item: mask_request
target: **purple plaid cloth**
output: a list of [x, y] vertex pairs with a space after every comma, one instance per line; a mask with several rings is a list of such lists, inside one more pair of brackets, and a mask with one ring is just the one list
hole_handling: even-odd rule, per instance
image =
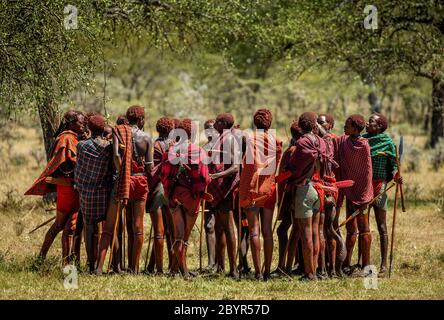
[[81, 211], [84, 216], [84, 222], [90, 224], [105, 220], [106, 214], [112, 188], [112, 174], [111, 159], [112, 151], [110, 143], [100, 144], [91, 138], [87, 140], [81, 141], [77, 144], [77, 164], [74, 173], [74, 180], [80, 196], [80, 207]]

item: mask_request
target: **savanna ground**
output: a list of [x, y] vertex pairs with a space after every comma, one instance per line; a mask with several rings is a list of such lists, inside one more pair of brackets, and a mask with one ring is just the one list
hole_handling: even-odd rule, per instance
[[[43, 266], [37, 272], [31, 268], [49, 225], [28, 236], [29, 231], [53, 215], [55, 211], [46, 211], [50, 206], [44, 205], [40, 197], [24, 197], [23, 193], [41, 172], [45, 162], [44, 157], [35, 149], [42, 150], [40, 131], [31, 126], [26, 128], [10, 123], [1, 138], [0, 185], [0, 299], [232, 299], [444, 299], [444, 170], [430, 170], [428, 151], [420, 149], [425, 141], [423, 137], [406, 136], [406, 150], [413, 149], [413, 143], [417, 146], [416, 155], [407, 154], [406, 159], [411, 166], [416, 166], [416, 171], [411, 170], [405, 174], [405, 194], [407, 202], [407, 213], [398, 212], [393, 273], [391, 278], [379, 278], [377, 290], [366, 290], [362, 279], [354, 278], [324, 280], [313, 283], [302, 283], [296, 278], [285, 278], [263, 282], [244, 279], [240, 282], [221, 276], [199, 276], [192, 282], [164, 276], [129, 275], [93, 277], [82, 271], [79, 277], [79, 289], [66, 291], [63, 284], [64, 278], [60, 261], [60, 234], [56, 239]], [[194, 228], [188, 252], [190, 269], [197, 270], [199, 265], [199, 232]], [[372, 250], [372, 262], [379, 267], [379, 239], [374, 218], [372, 213], [371, 226], [373, 239]], [[150, 222], [146, 215], [145, 242], [141, 262], [143, 268]], [[276, 267], [277, 253], [277, 240], [275, 236], [275, 253], [272, 268]], [[389, 211], [389, 231], [391, 227], [393, 202], [391, 201]], [[82, 268], [85, 263], [85, 254], [82, 243]], [[391, 191], [389, 196], [392, 201], [395, 192]], [[206, 261], [206, 253], [202, 261]]]

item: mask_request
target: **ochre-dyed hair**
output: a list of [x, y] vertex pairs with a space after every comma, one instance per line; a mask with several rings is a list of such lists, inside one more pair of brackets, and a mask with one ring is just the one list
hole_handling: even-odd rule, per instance
[[330, 114], [326, 113], [323, 113], [319, 114], [319, 117], [324, 116], [326, 120], [326, 122], [330, 124], [330, 129], [333, 129], [335, 121], [334, 120], [333, 116]]
[[298, 122], [298, 127], [304, 131], [309, 132], [313, 130], [317, 127], [317, 114], [314, 112], [305, 112], [300, 115]]
[[216, 120], [222, 122], [226, 124], [226, 127], [231, 128], [234, 124], [234, 118], [232, 114], [230, 113], [221, 113], [217, 115]]
[[130, 124], [134, 124], [141, 119], [144, 119], [145, 117], [145, 112], [143, 107], [139, 105], [134, 105], [129, 107], [126, 113], [126, 117], [129, 123]]
[[377, 121], [377, 122], [381, 127], [381, 133], [385, 131], [388, 127], [388, 120], [383, 114], [375, 112], [375, 113], [371, 114], [379, 117]]
[[116, 124], [119, 125], [127, 125], [129, 124], [127, 119], [126, 115], [119, 115], [116, 121]]
[[174, 128], [178, 128], [181, 122], [181, 120], [177, 118], [174, 118], [172, 119], [174, 123]]
[[92, 112], [87, 112], [86, 115], [87, 118], [89, 118], [93, 116], [98, 115], [98, 113], [96, 112], [90, 111]]
[[170, 131], [174, 129], [174, 123], [172, 119], [167, 117], [161, 117], [156, 123], [156, 129], [159, 134], [161, 134], [166, 135], [170, 133]]
[[290, 129], [291, 135], [293, 139], [298, 140], [303, 134], [302, 130], [299, 128], [298, 123], [296, 120], [293, 120]]
[[216, 119], [209, 119], [205, 121], [204, 125], [204, 129], [208, 129], [210, 128], [210, 124], [213, 124], [214, 126], [215, 120]]
[[177, 128], [182, 129], [186, 132], [189, 139], [191, 138], [192, 124], [192, 120], [188, 118], [184, 118], [180, 123]]
[[98, 134], [102, 134], [105, 128], [106, 124], [105, 118], [102, 116], [98, 114], [88, 117], [88, 128], [90, 129], [92, 133]]
[[263, 129], [266, 130], [270, 128], [272, 121], [272, 116], [271, 112], [267, 109], [258, 109], [255, 113], [253, 117], [255, 126], [259, 129]]
[[347, 118], [347, 121], [351, 120], [351, 125], [357, 129], [358, 129], [359, 132], [362, 132], [362, 129], [363, 131], [366, 125], [365, 120], [365, 119], [362, 115], [358, 114], [353, 114]]

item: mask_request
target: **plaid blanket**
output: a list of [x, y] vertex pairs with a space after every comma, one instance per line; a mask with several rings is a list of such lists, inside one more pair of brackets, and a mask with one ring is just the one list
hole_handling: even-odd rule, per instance
[[277, 138], [266, 132], [260, 132], [256, 131], [246, 138], [247, 147], [242, 169], [239, 186], [240, 204], [243, 207], [249, 207], [255, 199], [261, 198], [261, 201], [256, 201], [255, 206], [259, 207], [263, 207], [269, 198], [273, 196], [275, 188], [275, 174], [277, 169], [277, 165], [282, 153], [282, 142]]
[[[161, 178], [164, 188], [166, 196], [169, 197], [176, 185], [180, 185], [189, 189], [194, 197], [200, 197], [204, 192], [211, 179], [209, 176], [208, 166], [204, 162], [206, 155], [203, 149], [193, 144], [189, 144], [184, 148], [187, 150], [185, 154], [180, 153], [180, 149], [176, 149], [177, 145], [171, 146], [168, 151], [164, 153], [162, 161]], [[184, 164], [176, 164], [174, 160], [178, 160], [180, 159], [184, 159]], [[172, 164], [169, 159], [173, 160]]]
[[25, 195], [44, 195], [48, 193], [56, 191], [55, 185], [45, 183], [45, 179], [53, 174], [59, 167], [63, 163], [69, 160], [75, 163], [76, 161], [76, 155], [77, 151], [76, 147], [78, 140], [77, 134], [74, 131], [67, 130], [59, 134], [56, 139], [54, 143], [53, 154], [46, 167], [42, 173], [39, 177], [34, 183], [29, 190], [25, 191]]
[[[228, 150], [233, 150], [235, 154], [239, 150], [235, 146], [229, 145], [227, 148], [226, 144], [229, 137], [234, 137], [232, 133], [234, 130], [226, 130], [220, 135], [214, 144], [212, 148], [208, 152], [209, 156], [215, 154], [216, 161], [212, 161], [208, 166], [209, 171], [211, 174], [223, 172], [231, 167], [231, 164], [225, 165], [223, 161], [224, 157], [224, 149], [228, 152]], [[214, 208], [224, 199], [237, 188], [240, 180], [239, 171], [237, 174], [229, 177], [220, 178], [212, 180], [208, 186], [207, 192], [213, 196], [214, 200], [209, 206]], [[236, 143], [236, 140], [232, 139], [231, 141]]]
[[116, 182], [116, 189], [115, 198], [119, 200], [125, 199], [129, 199], [130, 187], [131, 168], [132, 152], [132, 134], [131, 127], [124, 125], [116, 125], [113, 130], [113, 134], [117, 137], [119, 142], [123, 147], [121, 150], [119, 146], [122, 161], [121, 166], [120, 172]]
[[112, 187], [112, 176], [111, 163], [112, 151], [110, 143], [100, 144], [91, 138], [84, 141], [80, 141], [77, 145], [77, 164], [74, 173], [74, 177], [80, 199], [80, 207], [86, 223], [90, 224], [105, 220], [107, 207], [109, 202], [110, 195]]
[[[388, 135], [384, 133], [378, 134], [369, 134], [367, 133], [362, 136], [368, 140], [370, 146], [373, 172], [373, 179], [381, 179], [389, 181], [393, 178], [393, 172], [397, 172], [397, 165], [396, 161], [395, 148], [394, 144], [392, 140]], [[377, 154], [381, 152], [385, 153], [385, 155]]]
[[373, 197], [372, 180], [372, 165], [370, 153], [370, 147], [367, 139], [361, 138], [357, 139], [353, 139], [345, 135], [343, 135], [334, 140], [335, 150], [335, 159], [339, 165], [337, 180], [353, 180], [355, 183], [353, 187], [347, 188], [342, 191], [345, 195], [347, 199], [356, 205], [361, 205], [370, 201]]

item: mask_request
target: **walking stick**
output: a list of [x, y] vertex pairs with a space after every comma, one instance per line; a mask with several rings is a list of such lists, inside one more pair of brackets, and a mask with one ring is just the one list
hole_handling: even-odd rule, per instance
[[151, 242], [152, 233], [153, 229], [153, 224], [151, 224], [149, 236], [147, 250], [145, 259], [145, 263], [144, 270], [146, 270], [148, 262], [149, 253]]
[[[199, 253], [199, 272], [202, 272], [202, 239], [204, 224], [205, 205], [205, 198], [202, 202], [202, 208], [201, 223], [200, 234]], [[207, 191], [207, 186], [205, 189], [205, 194]]]
[[[389, 190], [396, 185], [397, 185], [396, 183], [392, 182], [392, 184], [385, 189], [385, 190], [381, 192], [368, 203], [367, 206], [371, 206], [378, 198]], [[338, 230], [352, 219], [356, 217], [361, 211], [362, 210], [358, 209], [344, 221], [336, 228], [336, 231], [339, 231]]]
[[125, 207], [122, 212], [122, 227], [123, 231], [122, 238], [122, 257], [123, 269], [125, 269], [126, 265], [125, 261], [126, 259], [126, 243], [125, 239], [126, 233], [126, 207]]
[[[390, 279], [392, 269], [393, 259], [393, 253], [394, 241], [395, 231], [396, 217], [396, 213], [398, 198], [398, 191], [400, 190], [400, 186], [397, 182], [396, 186], [395, 197], [394, 201], [393, 218], [392, 226], [391, 243], [390, 255], [389, 272], [389, 277]], [[396, 162], [399, 163], [398, 155], [398, 151], [395, 145]], [[399, 166], [398, 169], [399, 171]]]
[[46, 221], [41, 224], [28, 233], [28, 234], [32, 234], [34, 232], [47, 224], [56, 219], [56, 216], [53, 217]]
[[[403, 154], [403, 138], [402, 134], [400, 138], [399, 149], [398, 147], [399, 155], [397, 151], [396, 154], [396, 158], [398, 169], [398, 173], [400, 177], [401, 175], [401, 162]], [[406, 212], [404, 200], [403, 186], [401, 183], [399, 186], [400, 190], [401, 200], [401, 204], [402, 212]], [[396, 147], [395, 150], [396, 152]]]
[[121, 204], [120, 199], [117, 203], [117, 209], [116, 220], [114, 226], [114, 231], [111, 246], [110, 255], [108, 264], [107, 273], [109, 273], [113, 257], [113, 253], [115, 242], [115, 240], [117, 236], [117, 229], [119, 221], [120, 212], [120, 208]]

